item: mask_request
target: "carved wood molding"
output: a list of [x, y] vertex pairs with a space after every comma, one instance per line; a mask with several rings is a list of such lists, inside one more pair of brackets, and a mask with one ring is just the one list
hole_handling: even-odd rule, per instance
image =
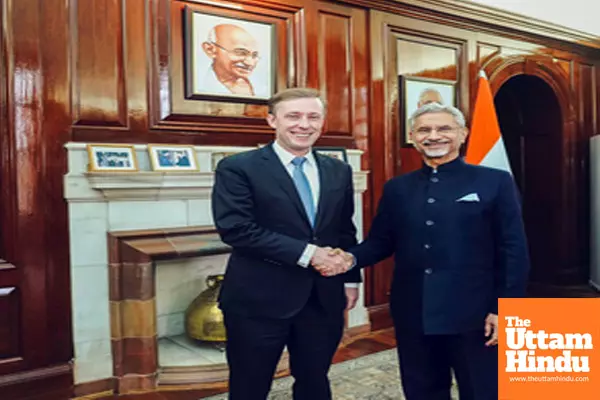
[[569, 85], [569, 77], [565, 71], [549, 57], [537, 56], [521, 56], [503, 57], [497, 56], [487, 61], [483, 67], [489, 78], [491, 87], [493, 94], [497, 93], [501, 86], [511, 78], [517, 75], [524, 74], [536, 76], [544, 80], [553, 90], [558, 97], [563, 114], [563, 119], [566, 126], [572, 123], [576, 120], [576, 114], [574, 106], [576, 103], [575, 97]]
[[600, 37], [581, 31], [516, 13], [477, 3], [461, 0], [335, 0], [335, 2], [351, 4], [407, 16], [414, 16], [436, 21], [448, 16], [460, 24], [477, 25], [478, 27], [490, 29], [494, 34], [501, 30], [503, 34], [510, 33], [518, 36], [541, 37], [579, 45], [594, 51], [597, 55], [600, 48]]

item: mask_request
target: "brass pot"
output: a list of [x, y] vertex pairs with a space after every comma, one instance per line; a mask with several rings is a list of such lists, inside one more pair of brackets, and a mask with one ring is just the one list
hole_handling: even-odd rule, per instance
[[186, 311], [185, 316], [185, 322], [186, 332], [189, 337], [196, 340], [212, 342], [226, 342], [226, 335], [223, 315], [218, 306], [218, 297], [224, 277], [224, 275], [212, 275], [207, 277], [206, 281], [208, 288], [197, 296], [189, 306]]

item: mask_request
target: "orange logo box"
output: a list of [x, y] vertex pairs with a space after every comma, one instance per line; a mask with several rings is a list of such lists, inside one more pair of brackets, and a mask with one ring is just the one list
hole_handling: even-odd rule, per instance
[[586, 299], [527, 299], [500, 299], [498, 320], [499, 324], [499, 400], [530, 400], [534, 399], [555, 400], [569, 399], [576, 400], [600, 400], [600, 298]]

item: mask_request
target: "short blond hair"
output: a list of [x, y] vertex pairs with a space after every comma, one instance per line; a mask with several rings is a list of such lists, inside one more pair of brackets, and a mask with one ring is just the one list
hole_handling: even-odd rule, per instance
[[275, 112], [276, 105], [284, 101], [293, 99], [306, 98], [316, 98], [320, 100], [323, 105], [324, 111], [326, 108], [326, 103], [318, 90], [311, 88], [287, 88], [277, 93], [271, 97], [268, 101], [268, 110], [269, 114], [274, 114]]

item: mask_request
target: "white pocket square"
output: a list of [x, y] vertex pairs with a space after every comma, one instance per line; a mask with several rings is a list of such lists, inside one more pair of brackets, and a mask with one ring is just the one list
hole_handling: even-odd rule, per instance
[[470, 193], [456, 200], [458, 202], [478, 202], [480, 201], [479, 197], [477, 193]]

